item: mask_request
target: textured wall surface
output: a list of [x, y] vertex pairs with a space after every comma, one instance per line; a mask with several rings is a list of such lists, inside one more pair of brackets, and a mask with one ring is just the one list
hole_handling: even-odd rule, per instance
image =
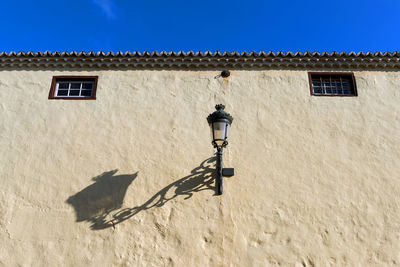
[[[228, 81], [218, 77], [219, 71], [117, 71], [1, 70], [0, 75], [0, 266], [326, 266], [400, 266], [400, 72], [355, 71], [359, 97], [310, 97], [307, 71], [232, 71]], [[217, 103], [223, 103], [234, 118], [228, 147], [224, 152], [224, 167], [235, 167], [235, 177], [224, 178], [224, 195], [215, 196], [213, 171], [215, 163], [206, 118]], [[47, 100], [52, 75], [99, 75], [97, 100]]]

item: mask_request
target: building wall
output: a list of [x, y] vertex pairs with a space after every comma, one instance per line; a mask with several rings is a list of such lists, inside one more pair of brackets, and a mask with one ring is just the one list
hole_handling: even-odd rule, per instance
[[[127, 70], [123, 71], [39, 70], [1, 70], [0, 75], [0, 186], [0, 238], [1, 242], [0, 265], [9, 266], [265, 266], [273, 265], [294, 266], [351, 266], [400, 265], [400, 106], [400, 72], [355, 71], [359, 97], [310, 97], [307, 71], [233, 71], [228, 80], [217, 77], [218, 71], [171, 71]], [[215, 161], [206, 117], [221, 102], [234, 118], [228, 147], [224, 152], [224, 167], [235, 167], [235, 176], [225, 179], [223, 196], [215, 196], [213, 173]], [[53, 75], [99, 75], [96, 100], [47, 100]]]

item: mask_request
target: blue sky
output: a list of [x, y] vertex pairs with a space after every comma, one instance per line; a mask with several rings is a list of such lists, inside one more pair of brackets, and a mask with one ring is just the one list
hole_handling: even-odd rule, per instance
[[317, 0], [293, 1], [241, 1], [237, 0], [169, 1], [149, 0], [145, 1], [109, 0], [29, 1], [7, 0], [2, 2], [2, 11], [0, 17], [0, 51], [100, 51], [161, 51], [182, 50], [204, 51], [208, 50], [215, 51], [261, 51], [391, 51], [400, 50], [400, 0], [330, 1]]

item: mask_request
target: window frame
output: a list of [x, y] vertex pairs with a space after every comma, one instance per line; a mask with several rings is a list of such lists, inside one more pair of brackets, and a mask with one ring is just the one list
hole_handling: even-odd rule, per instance
[[[310, 94], [313, 96], [330, 97], [356, 97], [358, 96], [356, 83], [354, 73], [352, 72], [308, 72], [308, 77], [310, 90]], [[315, 94], [313, 88], [312, 82], [312, 78], [313, 74], [315, 76], [335, 76], [339, 77], [339, 76], [343, 77], [350, 78], [350, 86], [351, 86], [353, 90], [353, 94]]]
[[[96, 99], [96, 95], [98, 76], [53, 76], [48, 99], [54, 99], [59, 100], [57, 99], [68, 100], [94, 100]], [[93, 85], [92, 96], [88, 97], [78, 97], [74, 96], [70, 97], [66, 96], [57, 96], [55, 95], [57, 86], [57, 82], [63, 82], [61, 81], [70, 82], [76, 81], [79, 82], [88, 81], [93, 82]]]

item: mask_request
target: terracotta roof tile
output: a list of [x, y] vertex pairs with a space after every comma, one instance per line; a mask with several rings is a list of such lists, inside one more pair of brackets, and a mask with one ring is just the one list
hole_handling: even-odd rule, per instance
[[172, 68], [176, 69], [195, 68], [203, 69], [208, 68], [223, 68], [246, 69], [250, 68], [267, 69], [309, 69], [318, 68], [341, 69], [400, 69], [400, 52], [357, 52], [329, 52], [285, 52], [245, 51], [240, 53], [236, 51], [213, 52], [209, 51], [201, 52], [165, 51], [159, 52], [155, 51], [151, 52], [146, 51], [142, 52], [135, 51], [133, 52], [106, 52], [100, 51], [96, 53], [92, 51], [88, 52], [81, 51], [79, 52], [52, 52], [48, 51], [35, 53], [31, 51], [17, 53], [12, 51], [8, 53], [4, 52], [0, 52], [0, 68], [58, 68], [62, 67], [77, 68]]

